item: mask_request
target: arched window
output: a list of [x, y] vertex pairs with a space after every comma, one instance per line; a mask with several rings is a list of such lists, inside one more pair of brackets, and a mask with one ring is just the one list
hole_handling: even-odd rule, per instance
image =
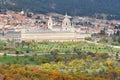
[[67, 23], [66, 24], [67, 26]]

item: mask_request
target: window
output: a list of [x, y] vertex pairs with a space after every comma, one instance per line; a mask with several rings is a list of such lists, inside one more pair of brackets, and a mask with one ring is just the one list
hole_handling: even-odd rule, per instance
[[67, 23], [66, 24], [67, 26]]

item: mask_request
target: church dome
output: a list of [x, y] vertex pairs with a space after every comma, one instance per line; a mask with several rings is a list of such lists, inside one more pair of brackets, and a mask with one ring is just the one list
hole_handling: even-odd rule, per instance
[[71, 23], [70, 19], [66, 18], [63, 20], [64, 23], [68, 22], [66, 23]]
[[64, 20], [62, 21], [64, 22], [71, 23], [70, 19], [68, 17], [66, 13]]

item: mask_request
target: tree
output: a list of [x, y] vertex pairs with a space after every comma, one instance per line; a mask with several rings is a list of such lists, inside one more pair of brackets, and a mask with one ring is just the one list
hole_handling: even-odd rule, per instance
[[24, 47], [26, 42], [24, 41], [21, 42], [22, 48]]
[[93, 39], [90, 37], [85, 37], [85, 40], [91, 41]]
[[16, 56], [17, 61], [19, 58], [19, 51], [17, 51], [15, 52]]
[[50, 53], [52, 56], [53, 54], [53, 60], [55, 61], [59, 61], [57, 59], [59, 58], [58, 55], [59, 50], [57, 49], [53, 49]]
[[105, 29], [100, 31], [100, 35], [105, 35], [106, 34]]
[[57, 55], [58, 55], [59, 50], [58, 49], [54, 49], [49, 53], [55, 57]]
[[33, 49], [34, 47], [35, 49], [36, 43], [33, 39], [30, 43], [30, 45]]

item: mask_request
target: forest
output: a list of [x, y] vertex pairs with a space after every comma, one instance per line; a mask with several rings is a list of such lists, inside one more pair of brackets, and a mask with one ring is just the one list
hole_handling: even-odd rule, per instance
[[77, 16], [75, 15], [83, 16], [87, 16], [96, 17], [97, 14], [98, 18], [103, 14], [105, 14], [107, 19], [120, 19], [120, 9], [119, 11], [120, 5], [120, 0], [67, 0], [63, 1], [65, 0], [1, 0], [1, 2], [3, 1], [3, 3], [4, 4], [0, 3], [1, 7], [5, 9], [7, 8], [9, 10], [21, 11], [22, 9], [32, 11], [30, 12], [39, 13], [44, 13], [57, 12], [55, 13], [65, 14], [67, 12], [70, 14], [68, 15]]

